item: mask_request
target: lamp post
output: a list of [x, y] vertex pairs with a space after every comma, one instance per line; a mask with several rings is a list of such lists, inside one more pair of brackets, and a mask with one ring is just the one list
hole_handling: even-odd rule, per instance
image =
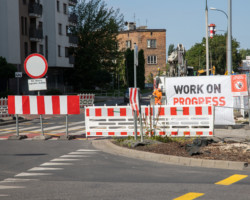
[[207, 0], [206, 1], [206, 6], [205, 10], [206, 20], [206, 75], [209, 76], [209, 48], [208, 44], [209, 46], [208, 39], [208, 11], [207, 4]]
[[[228, 49], [228, 43], [227, 45], [228, 41], [228, 31], [226, 31], [226, 41], [227, 39], [226, 45], [227, 51], [226, 49], [227, 53], [227, 59], [226, 57], [227, 70], [229, 74], [228, 68], [229, 70], [228, 65], [228, 58], [229, 54]], [[225, 13], [225, 15], [228, 21], [228, 15], [226, 14], [227, 13], [222, 10], [212, 7], [210, 7], [210, 10], [222, 12], [224, 15]]]
[[228, 0], [228, 14], [227, 14], [222, 10], [214, 8], [209, 8], [212, 10], [216, 10], [221, 12], [225, 14], [227, 18], [228, 22], [227, 35], [227, 67], [228, 75], [231, 75], [232, 69], [232, 0]]

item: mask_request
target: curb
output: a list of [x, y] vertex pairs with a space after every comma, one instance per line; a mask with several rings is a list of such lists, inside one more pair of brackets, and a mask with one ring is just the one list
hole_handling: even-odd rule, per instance
[[179, 165], [195, 167], [214, 168], [222, 169], [239, 170], [245, 170], [250, 171], [250, 168], [247, 163], [241, 162], [232, 161], [214, 160], [200, 159], [184, 157], [180, 157], [176, 156], [159, 154], [149, 152], [145, 152], [136, 150], [129, 149], [118, 146], [114, 144], [109, 140], [93, 140], [92, 143], [94, 147], [108, 153], [122, 156], [150, 161], [167, 164]]

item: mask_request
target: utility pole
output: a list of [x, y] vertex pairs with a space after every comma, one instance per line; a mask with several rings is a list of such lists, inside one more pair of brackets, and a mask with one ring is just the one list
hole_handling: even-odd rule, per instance
[[207, 0], [206, 1], [206, 6], [205, 10], [206, 20], [206, 75], [209, 76], [209, 50], [208, 35], [208, 13]]
[[227, 59], [228, 67], [227, 65], [228, 75], [231, 75], [232, 71], [232, 0], [228, 0], [228, 32], [227, 36], [228, 42], [228, 52], [227, 57], [228, 55]]

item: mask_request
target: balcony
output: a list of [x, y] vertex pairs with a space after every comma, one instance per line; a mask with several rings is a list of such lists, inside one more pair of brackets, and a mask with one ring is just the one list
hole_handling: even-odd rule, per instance
[[41, 4], [37, 3], [30, 3], [28, 8], [29, 16], [32, 17], [40, 17], [42, 16], [43, 8]]
[[72, 6], [76, 6], [77, 2], [77, 0], [69, 0], [69, 5]]
[[77, 24], [78, 18], [76, 14], [70, 14], [68, 20], [71, 24]]
[[69, 58], [69, 64], [75, 64], [75, 56], [74, 55], [70, 55]]
[[43, 38], [43, 29], [41, 28], [36, 28], [35, 26], [31, 26], [29, 30], [29, 37], [31, 41], [41, 41]]
[[68, 37], [69, 35], [69, 42], [71, 46], [77, 46], [78, 42], [78, 37], [74, 35], [69, 34]]

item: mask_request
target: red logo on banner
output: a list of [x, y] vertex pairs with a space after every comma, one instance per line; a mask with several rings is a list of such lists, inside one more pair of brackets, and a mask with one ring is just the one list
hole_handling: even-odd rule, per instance
[[240, 74], [242, 75], [232, 75], [231, 78], [231, 88], [233, 93], [238, 93], [239, 95], [243, 94], [244, 96], [246, 92], [247, 94], [247, 78], [245, 74]]

